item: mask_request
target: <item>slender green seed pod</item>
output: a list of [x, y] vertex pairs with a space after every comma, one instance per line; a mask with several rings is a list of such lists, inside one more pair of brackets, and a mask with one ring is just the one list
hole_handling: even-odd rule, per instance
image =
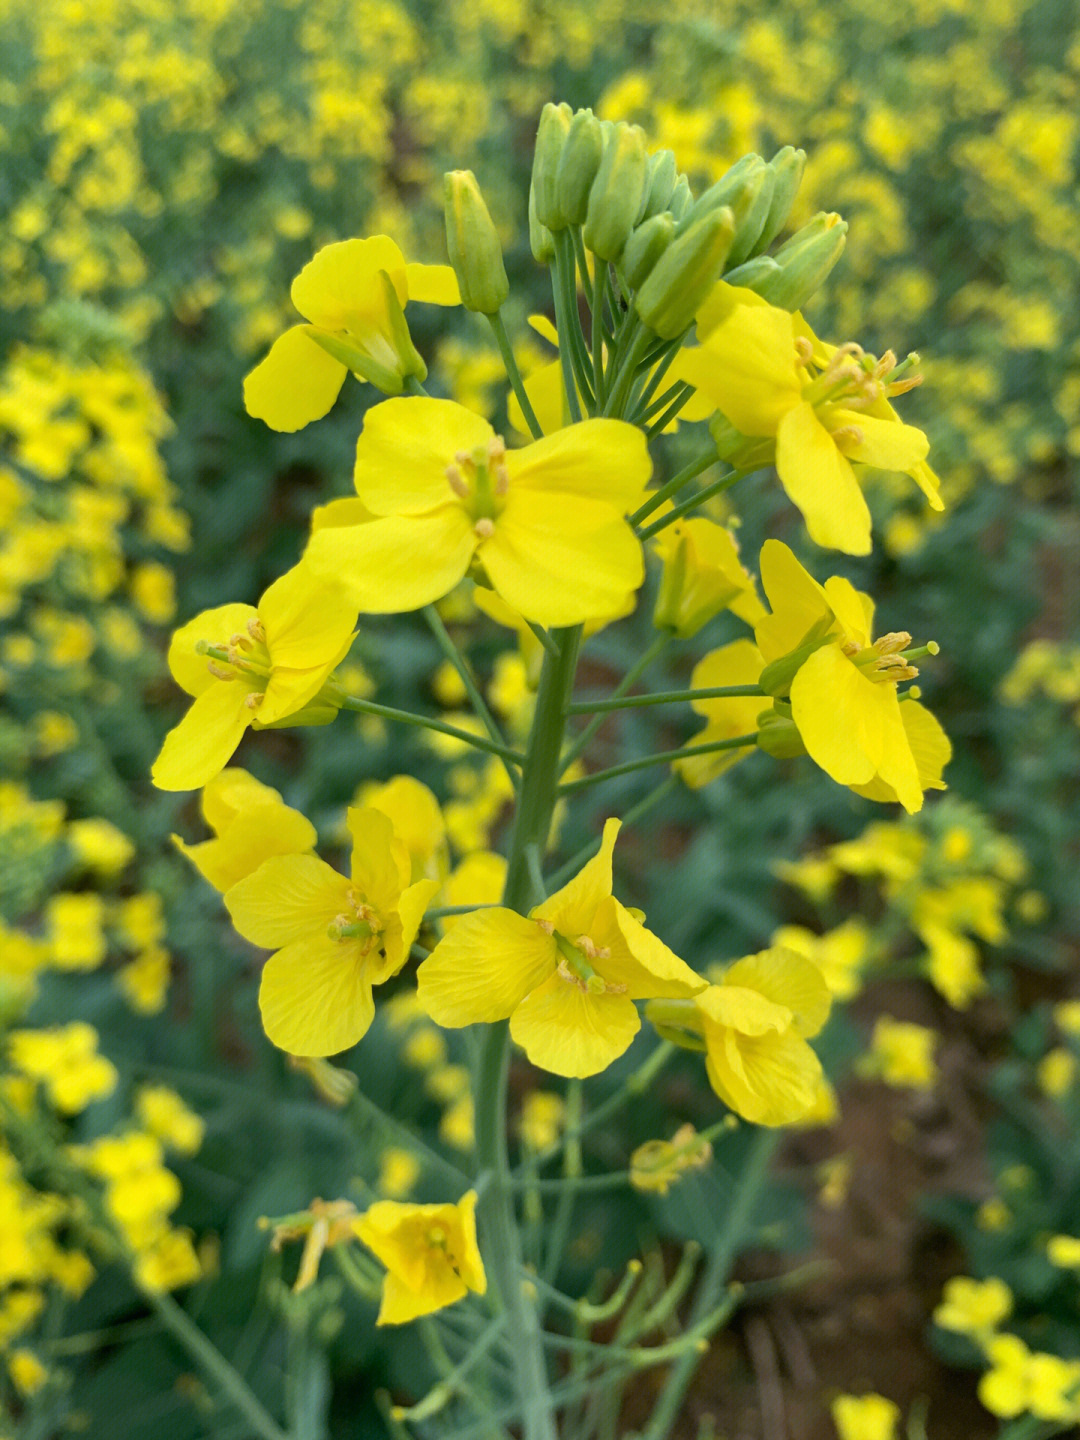
[[731, 212], [725, 207], [709, 212], [675, 238], [660, 257], [637, 294], [635, 307], [644, 323], [665, 339], [674, 339], [689, 328], [697, 311], [720, 275], [734, 232]]
[[615, 125], [605, 147], [597, 175], [592, 185], [583, 233], [585, 244], [601, 259], [615, 261], [620, 257], [638, 216], [646, 181], [647, 163], [644, 133], [640, 126]]
[[500, 241], [472, 171], [450, 171], [444, 177], [444, 207], [448, 254], [458, 280], [463, 306], [472, 312], [494, 315], [506, 300], [509, 290]]
[[603, 140], [600, 122], [589, 109], [576, 111], [571, 122], [558, 167], [556, 188], [558, 207], [570, 224], [582, 224], [586, 217], [590, 190], [599, 168], [603, 149]]
[[801, 183], [805, 167], [806, 153], [789, 145], [782, 148], [769, 162], [769, 168], [775, 178], [769, 210], [757, 246], [759, 252], [764, 251], [773, 241], [786, 223]]
[[638, 290], [673, 240], [675, 232], [675, 222], [669, 212], [663, 212], [646, 220], [635, 229], [627, 243], [622, 258], [623, 273], [627, 283], [634, 290]]
[[560, 162], [571, 124], [572, 112], [567, 104], [556, 105], [550, 102], [543, 107], [539, 123], [534, 153], [532, 185], [535, 195], [536, 216], [539, 222], [553, 231], [566, 227], [567, 221], [559, 203], [557, 179]]

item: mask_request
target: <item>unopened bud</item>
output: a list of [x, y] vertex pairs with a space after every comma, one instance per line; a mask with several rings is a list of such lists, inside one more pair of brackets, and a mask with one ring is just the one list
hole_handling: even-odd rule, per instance
[[781, 273], [765, 275], [749, 287], [772, 305], [792, 311], [799, 309], [819, 289], [838, 261], [846, 243], [847, 223], [835, 215], [834, 223], [783, 255], [779, 251], [776, 257]]
[[677, 222], [684, 217], [693, 204], [693, 197], [686, 174], [679, 174], [674, 189], [668, 202], [667, 208]]
[[734, 226], [739, 227], [748, 214], [760, 190], [767, 167], [762, 157], [756, 154], [749, 154], [742, 157], [716, 182], [698, 198], [683, 219], [684, 225], [694, 222], [701, 216], [719, 208], [726, 207], [732, 211]]
[[624, 277], [631, 290], [638, 290], [673, 240], [675, 232], [675, 222], [670, 213], [664, 212], [653, 216], [636, 227], [626, 245], [622, 261]]
[[590, 190], [599, 168], [603, 150], [603, 140], [600, 122], [590, 109], [578, 110], [573, 116], [562, 152], [557, 173], [557, 200], [559, 209], [569, 224], [582, 224], [586, 217]]
[[801, 736], [791, 717], [791, 706], [777, 700], [772, 709], [762, 712], [757, 719], [757, 746], [775, 759], [797, 758], [807, 753]]
[[[647, 163], [644, 133], [640, 127], [621, 124], [614, 127], [605, 145], [599, 168], [591, 189], [583, 234], [585, 243], [601, 260], [615, 261], [619, 259], [638, 217], [646, 181]], [[538, 208], [538, 216], [543, 219], [542, 211]]]
[[787, 220], [802, 180], [806, 159], [805, 151], [789, 146], [783, 147], [769, 162], [769, 168], [775, 179], [768, 213], [757, 246], [759, 251], [765, 250], [780, 232]]
[[509, 290], [500, 241], [474, 175], [471, 171], [450, 171], [444, 177], [444, 208], [448, 255], [458, 280], [463, 306], [470, 311], [493, 316], [506, 300]]
[[554, 241], [550, 230], [539, 222], [536, 216], [535, 203], [535, 189], [530, 185], [528, 212], [530, 247], [537, 262], [544, 265], [550, 265], [555, 255]]
[[674, 339], [685, 332], [693, 322], [694, 316], [718, 278], [730, 245], [733, 233], [731, 212], [725, 208], [708, 213], [675, 238], [659, 259], [636, 296], [636, 308], [643, 322], [664, 339]]
[[647, 186], [643, 216], [646, 220], [667, 210], [678, 178], [676, 157], [671, 150], [662, 150], [649, 157], [647, 175]]
[[761, 249], [760, 237], [770, 209], [775, 182], [774, 173], [765, 165], [761, 172], [761, 178], [743, 216], [736, 219], [736, 231], [728, 261], [733, 267]]
[[550, 102], [543, 107], [539, 123], [534, 153], [532, 184], [535, 195], [535, 208], [538, 221], [553, 231], [565, 228], [568, 222], [559, 202], [557, 178], [562, 155], [572, 120], [572, 111], [566, 103], [556, 105]]
[[753, 289], [756, 283], [771, 274], [779, 274], [781, 266], [771, 256], [757, 255], [731, 270], [726, 271], [724, 279], [727, 284]]

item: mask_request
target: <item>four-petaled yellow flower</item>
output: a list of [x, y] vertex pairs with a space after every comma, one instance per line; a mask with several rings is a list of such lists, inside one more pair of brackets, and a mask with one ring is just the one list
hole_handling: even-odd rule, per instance
[[915, 702], [898, 702], [897, 683], [918, 675], [904, 653], [912, 638], [904, 631], [871, 640], [874, 603], [842, 577], [833, 576], [822, 586], [809, 575], [785, 544], [769, 539], [762, 548], [760, 562], [762, 584], [773, 610], [754, 627], [758, 647], [767, 665], [761, 680], [775, 694], [790, 693], [792, 717], [810, 757], [835, 780], [875, 799], [897, 798], [909, 813], [921, 809], [924, 788], [944, 788], [939, 775], [950, 754], [947, 738], [927, 711], [905, 714]]
[[[752, 447], [754, 468], [773, 458], [785, 492], [802, 513], [811, 537], [821, 546], [860, 555], [871, 550], [871, 516], [850, 462], [911, 475], [935, 509], [943, 509], [936, 478], [925, 462], [930, 444], [922, 431], [901, 422], [887, 399], [919, 383], [908, 362], [898, 365], [891, 351], [878, 360], [853, 343], [835, 347], [821, 343], [799, 316], [769, 305], [747, 291], [722, 284], [698, 318], [699, 346], [681, 355], [674, 373], [697, 386], [741, 436], [769, 441], [769, 446]], [[722, 454], [730, 447], [717, 433]]]
[[411, 1204], [388, 1200], [377, 1202], [351, 1224], [356, 1235], [387, 1268], [377, 1325], [402, 1324], [455, 1303], [470, 1291], [483, 1296], [488, 1285], [477, 1242], [475, 1212], [478, 1194], [470, 1189], [456, 1204]]
[[640, 503], [652, 469], [644, 433], [626, 422], [600, 418], [583, 421], [511, 452], [483, 418], [448, 400], [408, 397], [386, 401], [369, 411], [357, 447], [355, 484], [361, 503], [378, 518], [354, 525], [325, 524], [314, 530], [304, 560], [315, 572], [343, 579], [357, 608], [370, 614], [409, 611], [445, 596], [475, 565], [475, 573], [527, 619], [546, 626], [566, 626], [619, 613], [644, 576], [641, 546], [625, 516]]
[[366, 1033], [375, 1014], [372, 987], [389, 979], [403, 967], [437, 882], [425, 879], [411, 885], [411, 860], [404, 843], [395, 836], [390, 819], [369, 807], [347, 812], [353, 842], [350, 877], [344, 876], [314, 855], [279, 855], [270, 858], [225, 893], [225, 902], [237, 931], [258, 946], [278, 949], [264, 967], [259, 998], [264, 1028], [271, 1041], [287, 1052], [304, 1057], [324, 1057], [349, 1049]]
[[612, 896], [612, 851], [621, 822], [611, 818], [606, 822], [600, 852], [565, 886], [524, 916], [500, 906], [463, 916], [417, 970], [420, 1001], [435, 1022], [452, 1028], [510, 1018], [510, 1033], [535, 1065], [565, 1077], [585, 1077], [602, 1071], [628, 1048], [641, 1025], [634, 1000], [656, 997], [690, 997], [707, 984]]
[[425, 366], [411, 346], [401, 309], [411, 300], [452, 306], [461, 300], [452, 268], [406, 263], [399, 246], [385, 235], [330, 244], [322, 248], [293, 281], [291, 296], [294, 306], [311, 324], [293, 326], [277, 339], [266, 357], [244, 380], [246, 411], [277, 431], [294, 432], [329, 413], [349, 370], [389, 393], [401, 393], [404, 373], [426, 374]]
[[328, 706], [300, 717], [352, 645], [356, 615], [340, 588], [327, 579], [316, 580], [302, 564], [287, 572], [265, 591], [257, 607], [231, 603], [204, 611], [174, 633], [167, 657], [174, 680], [195, 700], [183, 719], [167, 736], [151, 772], [155, 785], [164, 790], [200, 789], [226, 766], [248, 726], [263, 728], [295, 716], [295, 723], [316, 723], [333, 718], [334, 710]]

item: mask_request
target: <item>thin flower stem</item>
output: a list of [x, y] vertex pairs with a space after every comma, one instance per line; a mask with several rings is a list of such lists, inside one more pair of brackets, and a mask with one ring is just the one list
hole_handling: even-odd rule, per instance
[[486, 908], [493, 908], [492, 903], [484, 902], [470, 905], [455, 905], [438, 907], [425, 911], [424, 920], [430, 920], [473, 913], [475, 911]]
[[678, 749], [657, 753], [639, 760], [629, 761], [560, 785], [559, 790], [560, 796], [576, 792], [600, 782], [659, 764], [668, 763], [689, 757], [756, 745], [758, 732], [706, 744], [686, 746]]
[[[581, 327], [576, 284], [576, 261], [573, 244], [568, 231], [563, 230], [554, 235], [556, 252], [554, 272], [555, 280], [554, 289], [560, 357], [569, 362], [569, 380], [567, 363], [563, 364], [564, 381], [570, 386], [572, 379], [574, 390], [572, 398], [568, 387], [567, 398], [571, 405], [571, 415], [574, 420], [582, 419], [579, 396], [591, 413], [595, 410], [595, 397], [592, 389], [591, 364]], [[578, 410], [574, 415], [575, 402]]]
[[474, 710], [486, 729], [490, 738], [497, 746], [512, 785], [517, 786], [519, 777], [514, 773], [506, 756], [509, 749], [498, 725], [485, 702], [467, 661], [453, 641], [434, 605], [424, 606], [424, 617], [443, 653], [453, 666], [461, 679]]
[[[544, 1259], [543, 1278], [550, 1284], [555, 1284], [569, 1237], [578, 1185], [582, 1177], [583, 1161], [580, 1137], [576, 1137], [565, 1145], [563, 1156], [563, 1174], [556, 1212], [551, 1225], [550, 1238]], [[571, 1079], [567, 1085], [566, 1112], [569, 1130], [579, 1128], [584, 1111], [583, 1087], [580, 1079]]]
[[548, 630], [532, 621], [526, 620], [527, 625], [537, 639], [548, 653], [557, 657], [559, 652], [558, 646]]
[[632, 524], [638, 525], [651, 514], [665, 501], [675, 496], [686, 484], [711, 466], [717, 459], [715, 448], [711, 449], [686, 466], [654, 493], [629, 517]]
[[676, 521], [708, 500], [730, 488], [740, 477], [743, 472], [735, 470], [730, 472], [702, 489], [662, 516], [651, 525], [638, 532], [640, 539], [644, 541]]
[[646, 439], [650, 440], [662, 433], [670, 423], [674, 420], [696, 392], [693, 386], [684, 383], [677, 387], [678, 393], [668, 406], [648, 428], [646, 432]]
[[405, 391], [412, 395], [428, 397], [429, 393], [417, 376], [410, 374], [404, 378], [403, 385]]
[[534, 1180], [532, 1182], [525, 1180], [515, 1182], [515, 1188], [526, 1188], [531, 1184], [536, 1186], [540, 1193], [552, 1193], [563, 1195], [569, 1190], [592, 1191], [602, 1191], [620, 1188], [628, 1184], [630, 1172], [625, 1170], [601, 1175], [585, 1175]]
[[594, 256], [594, 268], [592, 302], [592, 353], [594, 380], [594, 389], [598, 410], [602, 410], [606, 400], [606, 388], [603, 359], [603, 337], [604, 331], [603, 314], [607, 296], [608, 276], [608, 268], [607, 263]]
[[652, 402], [646, 404], [647, 398], [643, 390], [641, 397], [637, 417], [637, 423], [642, 424], [651, 420], [663, 410], [676, 398], [680, 396], [688, 389], [693, 389], [689, 381], [677, 380]]
[[338, 692], [334, 697], [334, 701], [340, 708], [363, 714], [367, 714], [414, 727], [428, 729], [451, 736], [473, 747], [498, 756], [519, 766], [524, 758], [515, 751], [504, 745], [477, 735], [432, 717], [423, 716]]
[[605, 414], [619, 418], [623, 417], [640, 361], [654, 338], [651, 333], [637, 322], [635, 317], [636, 330], [627, 348], [618, 372], [611, 386], [605, 410]]
[[509, 381], [533, 438], [538, 439], [542, 437], [543, 432], [528, 395], [507, 334], [501, 312], [486, 316], [495, 336]]
[[347, 1113], [351, 1112], [355, 1122], [361, 1122], [364, 1126], [372, 1124], [380, 1128], [403, 1148], [414, 1153], [425, 1162], [443, 1173], [457, 1186], [469, 1183], [470, 1177], [418, 1137], [413, 1129], [391, 1116], [358, 1087], [350, 1096], [346, 1108]]
[[[676, 776], [668, 776], [650, 791], [622, 817], [623, 830], [633, 826], [660, 802], [676, 789], [680, 783]], [[595, 838], [577, 852], [546, 881], [546, 887], [549, 894], [558, 889], [580, 869], [599, 850], [600, 840]]]
[[573, 703], [567, 708], [570, 715], [616, 711], [624, 709], [672, 703], [693, 702], [706, 699], [760, 696], [765, 699], [766, 694], [756, 684], [659, 692], [593, 701], [587, 700]]
[[685, 335], [645, 355], [643, 365], [655, 365], [655, 369], [642, 390], [638, 400], [639, 412], [635, 419], [639, 422], [648, 417], [648, 410], [643, 411], [641, 407], [649, 407], [653, 396], [669, 369], [682, 345]]
[[[611, 698], [618, 699], [631, 688], [645, 671], [670, 643], [671, 636], [665, 633], [656, 637], [653, 642], [630, 668], [616, 687]], [[602, 715], [590, 721], [571, 744], [563, 758], [559, 771], [561, 777], [586, 748], [603, 722]]]

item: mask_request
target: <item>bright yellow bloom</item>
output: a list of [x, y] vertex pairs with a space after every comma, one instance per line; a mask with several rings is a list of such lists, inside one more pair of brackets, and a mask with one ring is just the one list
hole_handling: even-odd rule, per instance
[[350, 809], [347, 819], [353, 842], [350, 877], [341, 874], [314, 855], [285, 855], [271, 857], [225, 893], [225, 902], [238, 932], [257, 945], [278, 949], [263, 969], [259, 1000], [264, 1027], [271, 1041], [291, 1054], [322, 1058], [349, 1049], [366, 1033], [374, 1016], [372, 987], [393, 977], [406, 962], [426, 907], [438, 884], [427, 879], [411, 884], [411, 862], [404, 843], [396, 839], [390, 819], [374, 809]]
[[886, 398], [919, 383], [913, 378], [889, 378], [904, 371], [890, 352], [879, 361], [852, 344], [834, 347], [819, 342], [800, 317], [747, 297], [747, 291], [721, 284], [714, 304], [698, 318], [700, 345], [682, 356], [676, 374], [694, 384], [723, 414], [738, 433], [772, 443], [758, 446], [748, 464], [757, 467], [773, 457], [782, 485], [804, 517], [811, 537], [820, 545], [853, 554], [870, 553], [871, 516], [850, 462], [911, 475], [935, 509], [942, 509], [936, 478], [925, 462], [929, 446], [924, 432], [900, 422]]
[[1050, 1263], [1060, 1268], [1073, 1269], [1080, 1269], [1080, 1237], [1060, 1234], [1051, 1237], [1047, 1243], [1047, 1257]]
[[26, 1076], [44, 1083], [57, 1110], [68, 1115], [78, 1113], [93, 1101], [111, 1093], [117, 1082], [118, 1072], [107, 1058], [97, 1053], [98, 1034], [92, 1027], [84, 1022], [74, 1022], [66, 1026], [47, 1030], [23, 1030], [10, 1032], [9, 1053], [12, 1066]]
[[982, 1282], [966, 1276], [956, 1276], [946, 1282], [941, 1303], [934, 1309], [933, 1320], [941, 1328], [969, 1335], [976, 1338], [985, 1338], [1010, 1315], [1013, 1307], [1013, 1295], [1006, 1283], [998, 1277], [991, 1277]]
[[662, 531], [654, 545], [664, 563], [654, 619], [657, 628], [671, 628], [679, 639], [690, 638], [721, 610], [728, 609], [752, 626], [763, 614], [764, 609], [757, 595], [754, 580], [741, 564], [732, 532], [703, 516], [675, 522]]
[[355, 1234], [387, 1268], [377, 1325], [402, 1324], [455, 1303], [469, 1293], [486, 1294], [486, 1275], [477, 1243], [475, 1215], [477, 1193], [470, 1190], [456, 1203], [417, 1205], [388, 1200], [376, 1202], [352, 1224]]
[[[401, 393], [404, 368], [403, 346], [411, 350], [401, 311], [410, 299], [449, 306], [461, 303], [456, 279], [451, 267], [407, 264], [398, 246], [385, 235], [330, 244], [322, 248], [293, 281], [291, 295], [294, 306], [312, 324], [294, 326], [276, 340], [267, 356], [244, 380], [246, 411], [278, 431], [293, 432], [330, 412], [349, 370], [390, 393]], [[408, 373], [424, 374], [422, 362]], [[412, 353], [413, 366], [420, 358]]]
[[143, 1086], [138, 1092], [136, 1100], [136, 1112], [141, 1124], [166, 1146], [183, 1155], [194, 1155], [202, 1144], [205, 1128], [203, 1119], [187, 1107], [176, 1092], [165, 1086]]
[[[697, 664], [691, 674], [692, 689], [707, 689], [741, 685], [756, 685], [765, 663], [756, 645], [748, 639], [739, 639], [707, 654]], [[758, 717], [768, 705], [768, 695], [746, 697], [723, 697], [692, 701], [693, 710], [706, 717], [708, 724], [688, 742], [691, 747], [751, 734], [758, 729]], [[674, 768], [689, 788], [701, 788], [754, 750], [751, 746], [686, 757], [674, 763]]]
[[[204, 611], [174, 633], [167, 658], [173, 678], [195, 701], [182, 720], [167, 736], [152, 771], [154, 783], [163, 790], [199, 789], [223, 769], [249, 725], [261, 729], [297, 715], [314, 701], [336, 665], [345, 657], [353, 641], [356, 612], [331, 580], [315, 578], [302, 564], [289, 571], [267, 589], [256, 606], [229, 604]], [[333, 718], [334, 710], [321, 706], [319, 713], [310, 715], [312, 723]]]
[[1041, 1352], [1031, 1352], [1018, 1336], [1006, 1333], [993, 1336], [985, 1343], [986, 1354], [993, 1367], [979, 1379], [978, 1392], [982, 1404], [997, 1417], [1008, 1420], [1028, 1411], [1038, 1419], [1052, 1421], [1076, 1421], [1080, 1415], [1080, 1362]]
[[871, 1393], [863, 1396], [839, 1395], [832, 1401], [831, 1412], [840, 1440], [894, 1440], [901, 1413], [897, 1404], [880, 1395]]
[[47, 1368], [31, 1350], [24, 1348], [16, 1348], [7, 1357], [8, 1372], [13, 1384], [20, 1395], [28, 1397], [33, 1396], [45, 1385], [49, 1375]]
[[401, 774], [382, 782], [366, 782], [358, 788], [353, 804], [377, 809], [391, 820], [395, 833], [404, 843], [410, 854], [413, 880], [425, 878], [440, 879], [447, 869], [446, 828], [438, 800], [430, 788], [411, 775]]
[[881, 1015], [876, 1021], [869, 1051], [859, 1064], [860, 1074], [880, 1078], [889, 1086], [931, 1090], [938, 1080], [938, 1069], [933, 1055], [939, 1037], [933, 1029], [909, 1022], [898, 1021], [887, 1015]]
[[810, 757], [837, 782], [879, 796], [875, 787], [880, 781], [911, 813], [922, 808], [923, 788], [943, 788], [939, 773], [945, 757], [918, 719], [910, 732], [902, 712], [916, 702], [899, 703], [896, 684], [918, 674], [903, 653], [912, 638], [904, 631], [872, 641], [873, 602], [842, 577], [833, 576], [821, 587], [782, 542], [768, 539], [762, 549], [760, 563], [763, 586], [773, 610], [754, 627], [758, 646], [766, 663], [784, 660], [791, 680], [776, 679], [776, 693], [788, 687], [794, 722]]
[[704, 988], [706, 983], [612, 896], [612, 851], [621, 822], [608, 819], [600, 851], [568, 884], [524, 916], [504, 907], [493, 907], [462, 917], [418, 969], [419, 996], [430, 1017], [450, 1028], [510, 1018], [510, 1033], [536, 1066], [566, 1077], [584, 1077], [600, 1072], [627, 1049], [641, 1025], [634, 1001], [658, 996], [687, 997]]
[[177, 847], [215, 889], [222, 893], [272, 855], [302, 853], [313, 850], [317, 840], [315, 828], [301, 813], [286, 805], [279, 792], [238, 767], [228, 767], [208, 781], [202, 792], [201, 807], [205, 820], [217, 837], [191, 846], [174, 834], [171, 838]]
[[191, 1232], [186, 1229], [168, 1228], [152, 1244], [140, 1251], [136, 1257], [133, 1269], [136, 1282], [147, 1290], [157, 1293], [173, 1290], [196, 1282], [202, 1275], [202, 1267], [195, 1249]]
[[652, 469], [643, 432], [623, 421], [590, 419], [511, 452], [483, 418], [448, 400], [408, 397], [384, 402], [368, 412], [358, 444], [354, 482], [362, 504], [379, 518], [358, 525], [324, 525], [314, 531], [304, 561], [321, 576], [344, 577], [356, 608], [372, 614], [413, 610], [446, 595], [472, 569], [526, 619], [543, 625], [564, 626], [618, 613], [644, 576], [641, 547], [624, 516], [639, 505]]
[[851, 999], [862, 987], [862, 971], [871, 954], [871, 936], [866, 924], [859, 916], [852, 916], [838, 927], [819, 936], [802, 926], [791, 925], [778, 928], [771, 937], [772, 944], [803, 954], [819, 968], [834, 999]]

